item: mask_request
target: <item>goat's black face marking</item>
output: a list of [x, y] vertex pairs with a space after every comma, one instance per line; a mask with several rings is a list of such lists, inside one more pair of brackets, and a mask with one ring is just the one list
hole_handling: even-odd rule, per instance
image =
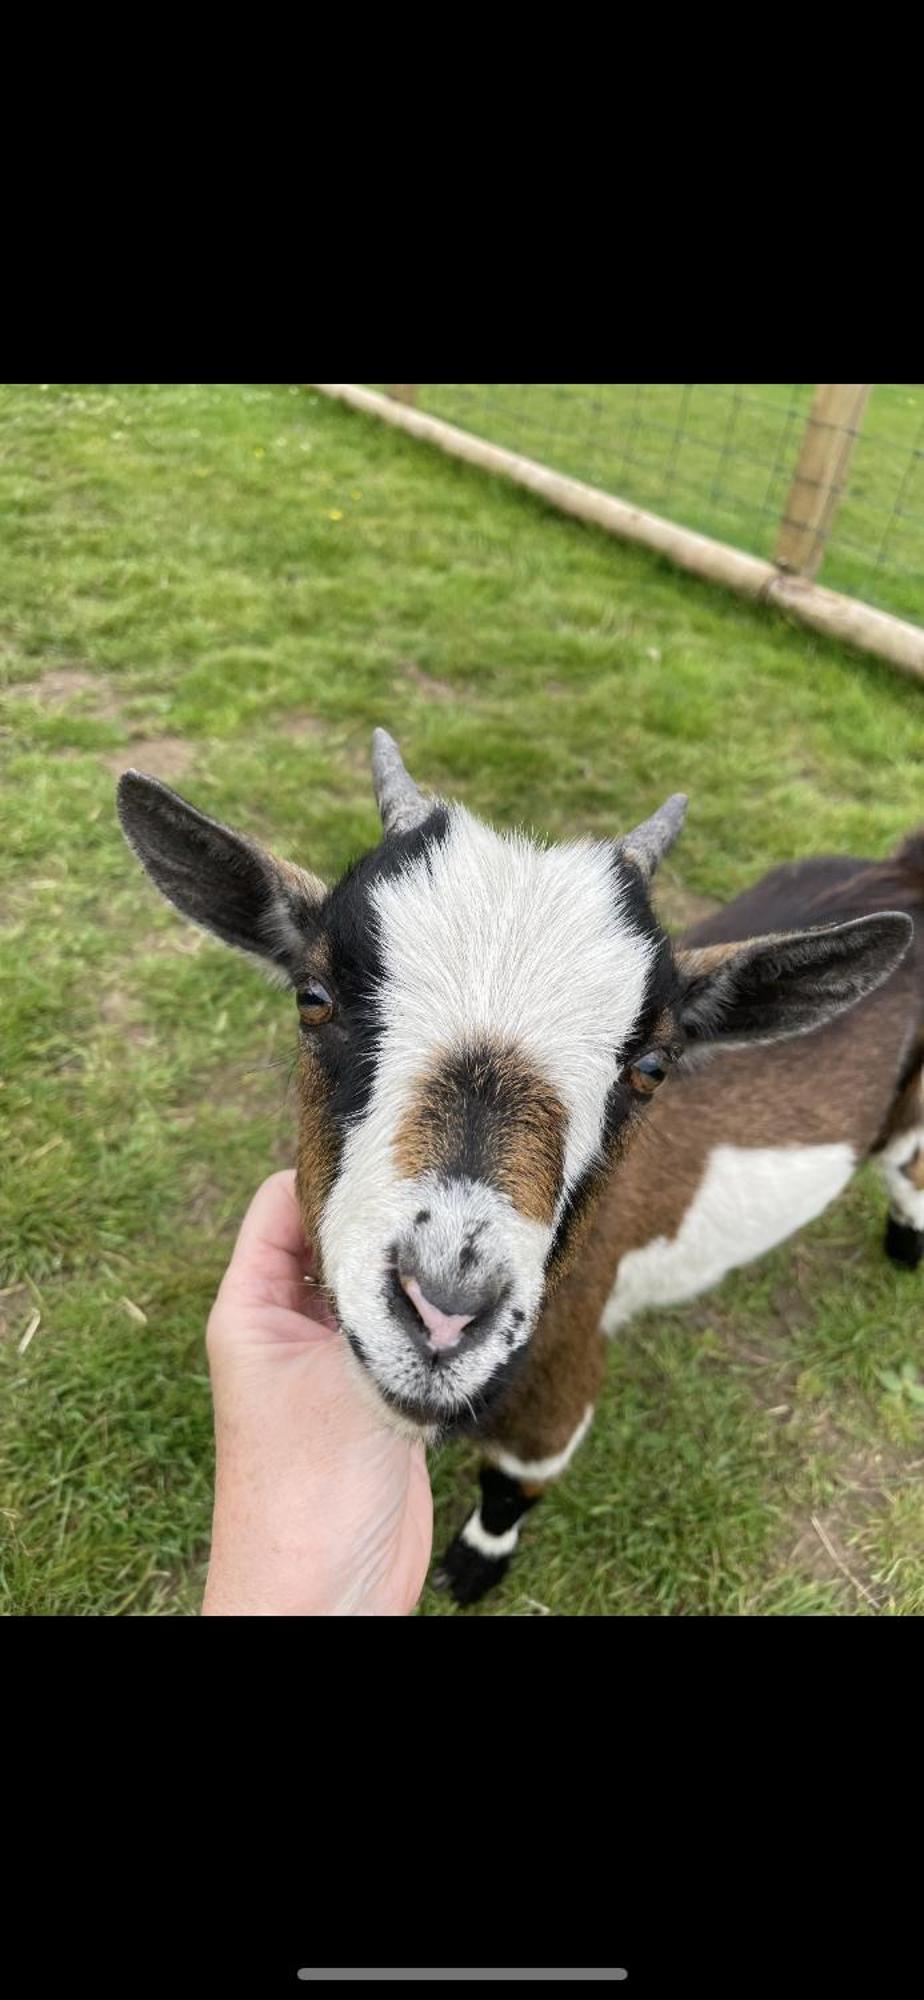
[[[482, 1233], [485, 1226], [482, 1222], [473, 1226], [470, 1232], [466, 1237], [459, 1255], [459, 1269], [464, 1271], [478, 1264], [480, 1260], [480, 1253], [476, 1246], [476, 1240]], [[514, 1317], [522, 1319], [523, 1315], [514, 1313]]]
[[346, 1337], [350, 1346], [360, 1361], [367, 1365], [368, 1358], [360, 1338], [345, 1325], [342, 1325], [342, 1330]]
[[[547, 1279], [553, 1280], [567, 1267], [574, 1237], [587, 1217], [621, 1147], [625, 1142], [635, 1121], [645, 1115], [645, 1101], [653, 1088], [640, 1088], [634, 1077], [635, 1069], [654, 1055], [665, 1067], [682, 1053], [682, 1038], [676, 1026], [675, 1011], [681, 983], [670, 942], [657, 923], [640, 879], [635, 888], [637, 917], [655, 946], [650, 963], [641, 1009], [624, 1051], [623, 1071], [608, 1093], [604, 1117], [600, 1160], [587, 1168], [574, 1186], [561, 1213], [546, 1260]], [[666, 1030], [672, 1046], [654, 1051], [651, 1046], [653, 1036]]]
[[[425, 822], [411, 832], [389, 836], [380, 846], [353, 864], [329, 892], [317, 915], [320, 946], [331, 971], [331, 986], [337, 998], [336, 1012], [326, 1019], [325, 1031], [314, 1040], [315, 1054], [324, 1074], [328, 1100], [328, 1113], [342, 1140], [367, 1109], [375, 1074], [375, 1057], [381, 1030], [378, 997], [384, 970], [372, 898], [373, 886], [427, 853], [429, 847], [445, 838], [448, 827], [447, 809], [436, 806]], [[308, 973], [306, 992], [328, 990]]]

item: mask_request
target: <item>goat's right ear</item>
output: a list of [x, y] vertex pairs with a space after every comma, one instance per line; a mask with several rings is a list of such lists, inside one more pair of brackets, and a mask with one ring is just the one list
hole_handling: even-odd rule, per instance
[[183, 914], [232, 945], [269, 960], [292, 978], [297, 978], [317, 907], [326, 893], [324, 883], [294, 865], [280, 861], [253, 839], [238, 833], [190, 805], [158, 779], [130, 769], [119, 780], [117, 797], [119, 818], [124, 835], [157, 887]]
[[678, 1015], [689, 1042], [722, 1042], [727, 1046], [773, 1042], [802, 1034], [829, 1022], [881, 985], [900, 963], [914, 934], [911, 919], [904, 912], [880, 912], [832, 926], [698, 948], [678, 948], [675, 955], [682, 984]]

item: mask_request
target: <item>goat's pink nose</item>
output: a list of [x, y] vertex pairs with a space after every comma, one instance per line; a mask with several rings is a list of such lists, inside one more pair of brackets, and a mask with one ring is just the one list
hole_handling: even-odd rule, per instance
[[417, 1280], [411, 1276], [401, 1278], [401, 1283], [428, 1331], [431, 1346], [437, 1349], [448, 1349], [456, 1344], [463, 1330], [473, 1318], [473, 1314], [447, 1314], [431, 1303], [423, 1294]]

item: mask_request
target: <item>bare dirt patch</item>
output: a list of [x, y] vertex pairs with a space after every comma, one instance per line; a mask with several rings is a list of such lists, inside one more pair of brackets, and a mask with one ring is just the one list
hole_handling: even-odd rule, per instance
[[403, 660], [397, 663], [397, 673], [399, 677], [393, 684], [393, 691], [399, 695], [402, 691], [402, 685], [412, 687], [418, 692], [428, 698], [439, 702], [456, 701], [460, 699], [459, 690], [444, 681], [430, 675], [414, 660]]
[[833, 1499], [799, 1522], [797, 1540], [781, 1557], [817, 1581], [840, 1580], [845, 1588], [873, 1612], [888, 1609], [888, 1586], [875, 1581], [856, 1542], [860, 1531], [886, 1507], [891, 1496], [904, 1485], [919, 1482], [922, 1460], [909, 1458], [886, 1444], [844, 1451], [844, 1438], [825, 1412], [818, 1419], [829, 1445], [843, 1453], [837, 1469], [838, 1490]]
[[[14, 684], [8, 692], [35, 700], [51, 713], [60, 714], [72, 709], [79, 716], [119, 725], [129, 738], [125, 747], [101, 756], [104, 767], [117, 776], [128, 768], [139, 768], [166, 780], [184, 775], [194, 762], [195, 749], [178, 737], [168, 735], [152, 737], [144, 735], [144, 722], [138, 723], [125, 714], [126, 698], [109, 677], [78, 665], [47, 670], [35, 680]], [[78, 748], [62, 744], [53, 753], [58, 759], [71, 760], [88, 754]]]
[[0, 1289], [0, 1339], [22, 1331], [27, 1321], [28, 1291], [24, 1282]]
[[107, 676], [78, 665], [45, 670], [37, 679], [10, 684], [7, 693], [13, 696], [33, 699], [54, 712], [65, 710], [77, 700], [80, 713], [90, 715], [93, 719], [118, 722], [122, 719], [123, 709], [120, 695]]
[[195, 748], [176, 737], [167, 736], [158, 738], [135, 737], [123, 748], [104, 756], [104, 766], [116, 776], [129, 769], [133, 768], [166, 780], [181, 777], [191, 768], [195, 758]]
[[9, 691], [14, 694], [47, 701], [56, 705], [67, 701], [73, 695], [97, 690], [100, 684], [98, 676], [89, 670], [74, 666], [47, 670], [35, 680], [13, 683]]

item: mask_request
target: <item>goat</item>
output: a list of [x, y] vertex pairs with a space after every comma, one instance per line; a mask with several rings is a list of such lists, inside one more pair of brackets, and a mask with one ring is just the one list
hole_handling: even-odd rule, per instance
[[[924, 924], [924, 834], [883, 865], [833, 857], [784, 866], [673, 944], [653, 913], [650, 882], [685, 818], [686, 798], [676, 795], [627, 836], [550, 845], [491, 829], [461, 806], [421, 794], [387, 733], [376, 730], [371, 761], [384, 838], [332, 887], [188, 804], [157, 779], [128, 771], [118, 785], [122, 831], [159, 889], [188, 917], [277, 969], [295, 992], [299, 1018], [297, 1190], [306, 1237], [315, 1246], [319, 1279], [355, 1358], [394, 1421], [436, 1442], [469, 1433], [484, 1445], [479, 1504], [447, 1550], [439, 1576], [463, 1605], [475, 1601], [506, 1572], [524, 1514], [563, 1471], [589, 1427], [605, 1366], [605, 1338], [646, 1305], [686, 1299], [783, 1239], [826, 1207], [867, 1155], [880, 1161], [891, 1201], [886, 1249], [913, 1264], [924, 1246]], [[658, 1145], [632, 1145], [646, 1121]]]

